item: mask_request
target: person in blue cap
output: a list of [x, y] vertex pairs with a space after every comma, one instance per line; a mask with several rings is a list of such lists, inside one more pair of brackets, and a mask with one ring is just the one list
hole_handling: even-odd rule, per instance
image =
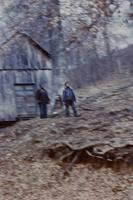
[[65, 87], [63, 91], [63, 97], [62, 97], [65, 107], [65, 113], [68, 118], [70, 115], [69, 111], [69, 107], [71, 107], [73, 111], [74, 116], [77, 117], [78, 115], [77, 116], [77, 111], [75, 106], [76, 98], [74, 92], [71, 87], [70, 87], [68, 82], [65, 82]]

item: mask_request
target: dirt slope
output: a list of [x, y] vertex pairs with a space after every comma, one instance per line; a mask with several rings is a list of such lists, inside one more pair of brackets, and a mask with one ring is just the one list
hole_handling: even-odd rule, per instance
[[[62, 114], [56, 117], [45, 120], [36, 119], [17, 123], [16, 125], [7, 129], [6, 132], [1, 133], [0, 138], [0, 200], [18, 200], [22, 199], [35, 200], [40, 200], [45, 199], [50, 200], [54, 199], [63, 200], [89, 200], [97, 200], [101, 199], [108, 200], [113, 200], [132, 199], [133, 193], [133, 144], [133, 113], [132, 106], [133, 84], [132, 80], [121, 83], [106, 85], [99, 86], [92, 89], [91, 87], [78, 91], [78, 97], [79, 100], [78, 111], [82, 116], [75, 118], [74, 117], [66, 118]], [[63, 176], [67, 170], [70, 175]]]

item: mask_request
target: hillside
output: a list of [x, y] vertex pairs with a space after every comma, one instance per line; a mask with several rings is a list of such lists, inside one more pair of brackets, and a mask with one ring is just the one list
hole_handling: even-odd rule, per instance
[[75, 200], [80, 199], [89, 200], [97, 200], [101, 199], [108, 200], [132, 199], [133, 183], [133, 132], [132, 134], [133, 118], [132, 100], [133, 90], [133, 80], [128, 78], [120, 81], [116, 80], [107, 84], [100, 84], [88, 87], [77, 91], [78, 101], [78, 110], [81, 116], [75, 118], [73, 117], [67, 118], [60, 114], [52, 118], [45, 120], [36, 119], [19, 122], [15, 125], [6, 129], [0, 136], [0, 199], [14, 199], [12, 200], [25, 199], [31, 200], [40, 199], [46, 199], [50, 200], [55, 199], [62, 200], [66, 200], [70, 199]]

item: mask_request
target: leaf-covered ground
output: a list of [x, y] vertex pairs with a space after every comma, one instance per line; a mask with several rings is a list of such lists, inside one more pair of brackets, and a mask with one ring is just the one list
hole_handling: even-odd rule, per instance
[[[128, 200], [132, 199], [133, 193], [133, 120], [132, 100], [133, 96], [133, 83], [131, 79], [119, 82], [115, 82], [111, 83], [93, 86], [76, 92], [79, 100], [78, 111], [81, 115], [80, 117], [74, 117], [66, 118], [62, 113], [58, 116], [44, 120], [36, 119], [20, 122], [13, 126], [8, 128], [0, 134], [0, 200], [17, 200], [40, 200], [44, 199], [51, 200], [55, 199], [62, 200], [97, 200], [101, 199], [108, 200]], [[72, 163], [74, 154], [81, 150], [85, 150], [79, 156], [75, 163]], [[71, 164], [73, 168], [69, 171], [69, 175], [63, 177], [65, 169]], [[63, 155], [71, 154], [63, 163]]]

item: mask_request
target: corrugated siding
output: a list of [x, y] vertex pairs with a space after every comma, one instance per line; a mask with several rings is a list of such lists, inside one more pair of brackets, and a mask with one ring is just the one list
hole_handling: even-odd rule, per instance
[[6, 121], [14, 120], [16, 117], [16, 107], [14, 95], [13, 84], [13, 79], [12, 72], [6, 71], [0, 71], [0, 121], [8, 120]]
[[18, 117], [25, 117], [34, 116], [38, 114], [38, 107], [37, 103], [35, 99], [35, 92], [37, 88], [40, 83], [44, 85], [44, 86], [48, 91], [50, 97], [52, 98], [52, 93], [53, 95], [52, 88], [52, 70], [29, 70], [25, 71], [17, 70], [7, 70], [5, 71], [0, 71], [0, 121], [10, 121], [14, 120]]
[[47, 52], [37, 43], [31, 38], [20, 36], [22, 35], [18, 36], [15, 41], [15, 44], [14, 41], [10, 44], [10, 48], [3, 52], [0, 52], [0, 58], [1, 56], [0, 65], [0, 69], [11, 70], [21, 70], [34, 69], [39, 70], [49, 68], [51, 61], [51, 57], [48, 52]]

